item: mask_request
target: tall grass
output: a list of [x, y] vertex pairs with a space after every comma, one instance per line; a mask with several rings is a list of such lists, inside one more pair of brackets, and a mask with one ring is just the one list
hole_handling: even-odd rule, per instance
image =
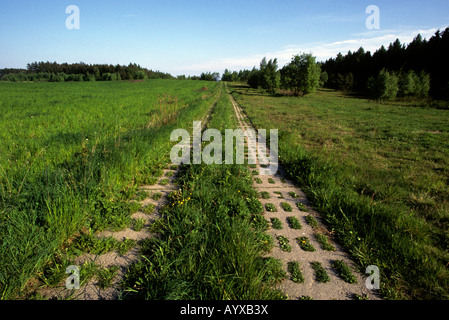
[[170, 134], [174, 128], [187, 128], [196, 117], [207, 110], [218, 87], [208, 82], [209, 92], [198, 91], [205, 83], [188, 81], [153, 80], [139, 83], [120, 82], [108, 83], [1, 83], [0, 88], [0, 151], [0, 298], [13, 299], [24, 289], [27, 281], [37, 273], [58, 247], [82, 228], [96, 230], [110, 227], [115, 224], [114, 219], [123, 219], [131, 209], [126, 203], [135, 193], [137, 186], [151, 180], [151, 176], [164, 164], [169, 162]]

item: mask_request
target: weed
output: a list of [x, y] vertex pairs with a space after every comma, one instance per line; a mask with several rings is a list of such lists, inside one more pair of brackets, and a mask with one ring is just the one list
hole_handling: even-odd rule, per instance
[[267, 203], [266, 205], [265, 203], [265, 209], [269, 212], [277, 212], [276, 206], [275, 205], [271, 203]]
[[302, 226], [298, 218], [293, 216], [291, 216], [287, 218], [287, 221], [291, 229], [301, 230], [302, 228]]
[[257, 184], [262, 184], [262, 179], [258, 177], [254, 178], [254, 180], [255, 180]]
[[278, 191], [274, 191], [275, 194], [277, 194], [279, 199], [283, 199], [284, 198], [282, 192]]
[[305, 205], [301, 202], [297, 202], [296, 205], [299, 210], [303, 212], [307, 212], [309, 211]]
[[264, 199], [269, 199], [271, 198], [269, 192], [265, 191], [262, 191], [260, 194], [261, 198]]
[[291, 280], [296, 283], [304, 283], [304, 279], [305, 280], [300, 269], [299, 263], [295, 261], [293, 261], [287, 263], [287, 268], [291, 275]]
[[155, 209], [155, 205], [151, 203], [147, 205], [143, 208], [142, 212], [145, 214], [153, 214]]
[[307, 251], [314, 252], [315, 250], [315, 249], [312, 245], [307, 237], [297, 237], [296, 240], [299, 245], [300, 246], [302, 250]]
[[352, 284], [357, 282], [357, 280], [355, 276], [354, 276], [349, 268], [346, 263], [342, 260], [336, 260], [332, 263], [331, 267], [335, 269], [340, 277], [345, 281]]
[[284, 211], [288, 212], [292, 212], [292, 208], [290, 204], [286, 202], [282, 202], [281, 204], [281, 208], [282, 207]]
[[151, 197], [153, 200], [158, 201], [161, 199], [162, 195], [162, 193], [160, 192], [156, 192], [152, 194]]
[[315, 262], [311, 262], [311, 265], [314, 270], [315, 274], [315, 277], [318, 282], [325, 283], [330, 281], [330, 279], [326, 271], [322, 266], [320, 262], [314, 261]]
[[299, 196], [296, 192], [292, 191], [288, 192], [288, 195], [293, 198], [299, 198]]
[[162, 178], [159, 182], [159, 184], [165, 186], [163, 185], [168, 185], [170, 182], [170, 180], [165, 178], [163, 180]]
[[145, 224], [145, 220], [143, 218], [139, 218], [137, 219], [133, 219], [133, 230], [137, 232], [141, 231], [144, 227]]
[[331, 244], [329, 243], [328, 239], [325, 235], [316, 233], [315, 236], [318, 242], [319, 242], [322, 249], [328, 251], [335, 251], [335, 247]]
[[311, 227], [315, 229], [318, 228], [319, 225], [317, 220], [311, 215], [306, 216], [306, 221]]
[[278, 239], [281, 250], [287, 252], [291, 252], [291, 248], [292, 249], [289, 243], [290, 242], [287, 237], [282, 236], [278, 236], [277, 239]]
[[283, 228], [282, 225], [282, 221], [281, 223], [280, 219], [276, 218], [271, 218], [272, 228], [277, 230], [281, 230]]
[[108, 288], [111, 284], [114, 277], [116, 276], [119, 269], [119, 266], [112, 266], [108, 268], [100, 268], [97, 272], [97, 274], [99, 282], [99, 287], [103, 289]]
[[268, 183], [273, 184], [275, 184], [275, 180], [272, 178], [268, 178]]

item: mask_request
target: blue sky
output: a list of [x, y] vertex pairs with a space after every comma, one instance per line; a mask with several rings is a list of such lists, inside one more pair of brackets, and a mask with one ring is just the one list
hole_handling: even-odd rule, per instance
[[[49, 1], [11, 0], [0, 0], [0, 67], [26, 67], [27, 62], [40, 61], [75, 62], [119, 64], [137, 63], [146, 68], [168, 72], [175, 76], [180, 74], [193, 75], [209, 71], [223, 72], [225, 68], [236, 70], [257, 66], [263, 57], [278, 58], [280, 68], [290, 60], [293, 54], [311, 51], [320, 61], [334, 56], [339, 52], [345, 53], [349, 50], [356, 50], [361, 46], [372, 51], [399, 38], [404, 43], [409, 43], [419, 32], [427, 39], [438, 30], [449, 26], [449, 0], [409, 1], [401, 0], [347, 0], [343, 1], [329, 0], [302, 1], [296, 0], [234, 0], [222, 1], [186, 0], [182, 1], [150, 0], [105, 1], [101, 0], [53, 0]], [[369, 15], [365, 12], [368, 5], [378, 5], [380, 12], [380, 30], [367, 30], [365, 22]], [[68, 30], [65, 23], [68, 15], [65, 8], [70, 5], [77, 5], [80, 10], [80, 30]]]

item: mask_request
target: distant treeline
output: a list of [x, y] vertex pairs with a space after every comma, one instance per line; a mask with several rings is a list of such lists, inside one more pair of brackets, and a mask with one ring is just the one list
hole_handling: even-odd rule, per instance
[[97, 64], [86, 64], [82, 62], [72, 64], [64, 63], [60, 64], [56, 62], [35, 62], [27, 64], [27, 69], [0, 69], [0, 79], [6, 81], [45, 81], [52, 82], [75, 81], [103, 81], [126, 80], [161, 79], [176, 79], [169, 74], [158, 71], [149, 70], [131, 62], [128, 66], [117, 65]]
[[278, 88], [290, 90], [297, 95], [313, 92], [314, 88], [320, 86], [346, 91], [356, 91], [367, 95], [374, 99], [385, 100], [400, 96], [430, 97], [440, 99], [449, 99], [449, 27], [443, 32], [438, 31], [428, 40], [424, 40], [420, 34], [408, 45], [401, 44], [398, 39], [389, 45], [388, 50], [383, 46], [372, 54], [361, 47], [358, 51], [354, 52], [349, 51], [346, 55], [338, 54], [336, 58], [332, 58], [317, 64], [313, 56], [304, 54], [295, 56], [289, 64], [278, 70], [277, 59], [267, 61], [262, 59], [259, 69], [233, 71], [225, 70], [221, 79], [225, 81], [233, 81], [246, 82], [253, 87], [259, 87], [271, 92]]
[[400, 43], [399, 39], [389, 45], [388, 50], [383, 46], [372, 54], [362, 48], [355, 52], [349, 51], [346, 55], [338, 54], [336, 58], [331, 58], [322, 64], [322, 68], [328, 75], [327, 87], [342, 90], [353, 90], [367, 93], [376, 96], [376, 92], [383, 83], [391, 88], [389, 96], [396, 94], [404, 96], [411, 95], [426, 96], [426, 91], [434, 98], [449, 99], [449, 27], [443, 32], [438, 31], [428, 40], [423, 39], [421, 35], [417, 35], [411, 43], [407, 45]]

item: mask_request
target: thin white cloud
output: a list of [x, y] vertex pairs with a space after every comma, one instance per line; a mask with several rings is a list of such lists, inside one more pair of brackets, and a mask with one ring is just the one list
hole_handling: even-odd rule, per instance
[[[268, 52], [240, 57], [231, 57], [207, 61], [189, 65], [182, 68], [186, 74], [197, 74], [207, 71], [215, 71], [222, 72], [226, 69], [233, 70], [250, 69], [254, 66], [258, 66], [263, 57], [267, 57], [267, 59], [277, 58], [279, 67], [281, 67], [290, 61], [293, 55], [298, 54], [303, 52], [310, 53], [317, 57], [317, 61], [324, 61], [335, 56], [340, 52], [345, 55], [349, 50], [356, 51], [361, 47], [366, 51], [370, 51], [373, 53], [383, 45], [386, 47], [398, 38], [402, 44], [409, 44], [419, 33], [424, 38], [429, 39], [439, 28], [428, 28], [430, 29], [406, 30], [371, 30], [362, 34], [355, 34], [353, 39], [332, 42], [328, 43], [320, 42], [309, 43], [300, 45], [293, 45], [287, 46], [280, 50], [272, 52]], [[444, 27], [439, 29], [444, 31]]]

